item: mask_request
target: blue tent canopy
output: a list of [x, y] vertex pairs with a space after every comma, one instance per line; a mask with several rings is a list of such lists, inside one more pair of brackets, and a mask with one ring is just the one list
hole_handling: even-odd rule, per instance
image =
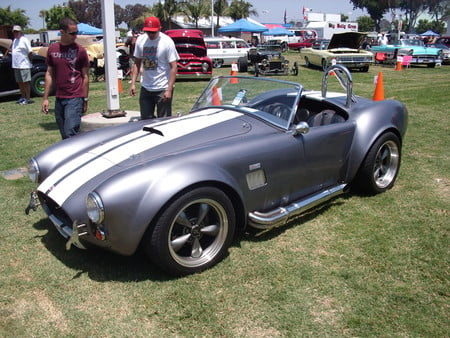
[[240, 19], [233, 23], [226, 26], [220, 27], [217, 31], [222, 33], [227, 32], [255, 32], [255, 33], [259, 32], [263, 32], [268, 30], [265, 26], [256, 24], [249, 21], [245, 19]]
[[294, 34], [294, 33], [282, 27], [275, 27], [263, 33], [263, 35], [268, 36], [285, 36], [283, 35], [293, 36]]
[[[78, 30], [78, 35], [103, 35], [103, 30], [92, 26], [88, 24], [83, 23], [79, 23], [77, 24]], [[62, 33], [58, 32], [58, 36], [62, 35], [60, 34]]]
[[436, 33], [431, 30], [429, 30], [425, 32], [419, 35], [423, 36], [438, 36], [440, 35]]
[[79, 35], [103, 35], [103, 30], [92, 26], [88, 24], [82, 23], [77, 24], [78, 28]]

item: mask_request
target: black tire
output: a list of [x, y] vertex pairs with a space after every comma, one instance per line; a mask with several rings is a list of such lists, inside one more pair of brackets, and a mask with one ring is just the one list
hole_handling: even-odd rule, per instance
[[238, 58], [238, 63], [237, 61], [238, 68], [238, 72], [247, 72], [248, 70], [248, 61], [246, 57], [242, 57]]
[[305, 56], [304, 60], [305, 58], [305, 66], [308, 68], [312, 67], [311, 66], [311, 62], [310, 64], [308, 57]]
[[171, 275], [180, 276], [199, 272], [215, 265], [225, 257], [234, 235], [235, 227], [235, 217], [233, 205], [225, 193], [214, 187], [201, 187], [185, 193], [180, 196], [164, 209], [154, 225], [153, 231], [147, 233], [143, 244], [148, 257], [163, 270]]
[[31, 77], [30, 87], [32, 96], [42, 97], [44, 95], [45, 83], [45, 72], [38, 72]]
[[299, 75], [298, 74], [298, 66], [297, 62], [294, 62], [292, 69], [292, 74], [295, 76]]
[[393, 132], [386, 132], [377, 139], [371, 147], [364, 160], [355, 179], [355, 188], [361, 192], [371, 195], [381, 193], [393, 187], [394, 184], [399, 171], [401, 160], [401, 143], [398, 137]]
[[368, 72], [369, 68], [369, 66], [365, 66], [361, 68], [361, 72]]
[[221, 68], [223, 65], [223, 60], [219, 59], [215, 59], [214, 61], [213, 59], [213, 67], [216, 68]]
[[435, 68], [436, 67], [436, 63], [428, 63], [427, 66], [429, 68]]

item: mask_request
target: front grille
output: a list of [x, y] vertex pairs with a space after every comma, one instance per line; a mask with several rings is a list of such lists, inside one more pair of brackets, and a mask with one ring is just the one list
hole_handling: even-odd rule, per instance
[[40, 192], [38, 192], [39, 198], [42, 204], [45, 204], [49, 213], [55, 217], [65, 226], [67, 226], [71, 228], [73, 222], [70, 218], [60, 206], [54, 201], [46, 195]]

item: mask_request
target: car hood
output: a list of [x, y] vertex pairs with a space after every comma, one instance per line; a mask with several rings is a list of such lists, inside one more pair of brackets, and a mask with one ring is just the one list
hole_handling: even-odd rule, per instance
[[[251, 130], [250, 124], [242, 122], [243, 114], [236, 111], [228, 111], [215, 108], [207, 109], [178, 118], [159, 120], [146, 124], [141, 122], [136, 122], [136, 129], [130, 132], [119, 133], [117, 137], [112, 137], [108, 140], [95, 142], [83, 149], [78, 149], [85, 144], [91, 142], [94, 131], [68, 140], [61, 142], [62, 147], [68, 145], [78, 151], [78, 156], [72, 156], [68, 158], [43, 181], [38, 188], [39, 191], [46, 194], [61, 206], [78, 188], [106, 172], [110, 176], [132, 167], [146, 164], [156, 160], [202, 147], [247, 133]], [[61, 150], [56, 146], [53, 152], [47, 153], [46, 157], [56, 157]]]
[[342, 33], [337, 33], [333, 34], [333, 35], [330, 42], [328, 46], [328, 49], [346, 48], [355, 49], [359, 49], [363, 40], [366, 35], [366, 34], [355, 32], [346, 32]]

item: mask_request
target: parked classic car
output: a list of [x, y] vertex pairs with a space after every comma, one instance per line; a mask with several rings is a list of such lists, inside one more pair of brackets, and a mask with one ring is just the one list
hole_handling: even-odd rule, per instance
[[213, 69], [212, 60], [207, 55], [207, 51], [204, 39], [203, 34], [200, 30], [190, 29], [176, 29], [165, 31], [165, 33], [173, 39], [180, 58], [177, 63], [178, 68], [177, 77], [187, 79], [187, 78], [196, 79], [202, 78], [206, 79], [210, 79], [212, 75], [212, 67]]
[[316, 40], [317, 39], [307, 39], [301, 42], [292, 42], [288, 43], [288, 48], [291, 50], [296, 50], [300, 52], [301, 49], [304, 48], [310, 48]]
[[307, 67], [316, 66], [325, 69], [334, 63], [343, 65], [350, 69], [358, 69], [364, 72], [369, 70], [370, 65], [374, 63], [374, 57], [371, 52], [360, 48], [362, 42], [365, 36], [363, 33], [351, 32], [347, 32], [343, 33], [334, 33], [331, 40], [323, 39], [319, 39], [314, 42], [311, 48], [304, 48], [299, 51], [304, 60]]
[[212, 60], [214, 68], [219, 68], [225, 65], [230, 65], [233, 63], [237, 63], [238, 58], [246, 55], [250, 47], [243, 39], [230, 37], [206, 37], [205, 40], [208, 55]]
[[[12, 68], [12, 59], [11, 54], [5, 52], [11, 47], [12, 40], [8, 39], [0, 39], [0, 47], [1, 51], [0, 62], [0, 74], [2, 74], [2, 81], [0, 81], [0, 96], [6, 96], [20, 93], [17, 83], [14, 76], [14, 72]], [[32, 59], [31, 80], [31, 96], [43, 96], [45, 79], [45, 73], [47, 70], [47, 66], [45, 62], [45, 57], [34, 54]]]
[[[153, 263], [172, 275], [182, 275], [199, 272], [214, 265], [224, 258], [236, 232], [248, 226], [264, 231], [283, 225], [307, 211], [353, 188], [369, 194], [381, 193], [392, 187], [399, 172], [402, 145], [407, 126], [407, 111], [403, 104], [395, 100], [374, 101], [353, 95], [351, 73], [344, 67], [336, 64], [324, 73], [321, 91], [305, 90], [301, 84], [261, 77], [225, 76], [213, 78], [187, 115], [134, 122], [87, 132], [53, 145], [31, 159], [29, 165], [29, 177], [40, 186], [32, 193], [28, 210], [33, 209], [40, 203], [52, 222], [63, 236], [68, 238], [67, 248], [73, 244], [80, 248], [96, 246], [124, 255], [132, 255], [141, 244]], [[328, 78], [338, 79], [345, 89], [345, 93], [327, 92]], [[329, 77], [332, 70], [337, 76]]]
[[429, 44], [427, 44], [427, 47], [437, 48], [442, 50], [442, 63], [445, 64], [450, 64], [450, 47], [444, 44], [435, 42], [437, 43]]
[[434, 68], [438, 64], [442, 64], [443, 60], [443, 52], [441, 48], [426, 47], [422, 40], [416, 39], [400, 39], [397, 43], [392, 45], [388, 45], [372, 46], [371, 50], [374, 54], [379, 53], [384, 53], [386, 56], [386, 60], [390, 60], [395, 59], [399, 56], [409, 55], [412, 56], [411, 63], [417, 65], [426, 64], [430, 68]]
[[249, 71], [254, 73], [255, 76], [264, 75], [287, 75], [290, 73], [294, 75], [298, 75], [298, 66], [296, 61], [290, 69], [289, 66], [289, 61], [282, 54], [282, 47], [278, 44], [262, 44], [255, 47], [251, 47], [247, 54], [247, 55], [239, 58], [237, 64], [239, 72], [245, 72]]

